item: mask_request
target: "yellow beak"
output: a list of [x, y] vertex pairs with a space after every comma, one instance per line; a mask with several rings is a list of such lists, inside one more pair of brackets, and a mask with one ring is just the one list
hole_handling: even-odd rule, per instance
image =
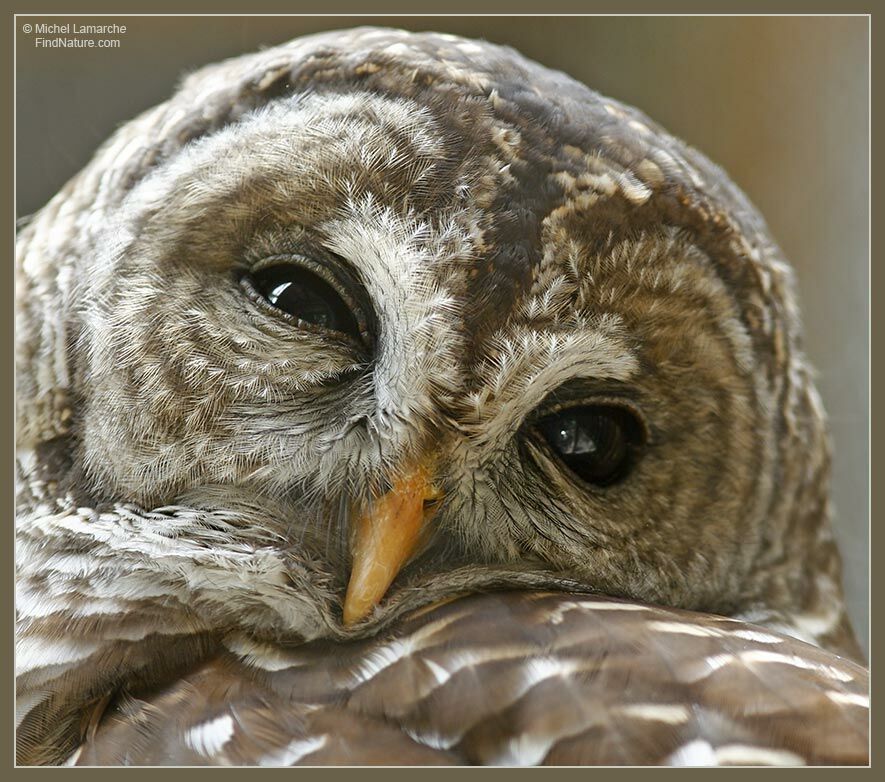
[[344, 625], [350, 625], [366, 617], [381, 600], [395, 577], [417, 549], [427, 523], [434, 514], [435, 508], [426, 509], [424, 503], [439, 500], [439, 492], [432, 484], [430, 472], [426, 466], [421, 465], [406, 473], [395, 482], [391, 490], [377, 499], [357, 518], [352, 531], [352, 567], [343, 609]]

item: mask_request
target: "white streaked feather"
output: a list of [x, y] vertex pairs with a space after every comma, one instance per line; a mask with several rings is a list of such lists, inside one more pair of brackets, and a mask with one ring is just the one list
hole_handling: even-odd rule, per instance
[[665, 765], [676, 766], [717, 766], [719, 761], [712, 746], [707, 740], [695, 739], [685, 744], [669, 755], [665, 761]]
[[802, 766], [806, 765], [805, 761], [798, 755], [789, 751], [742, 744], [731, 744], [718, 747], [715, 751], [715, 756], [718, 764], [764, 765], [775, 766]]
[[735, 630], [726, 630], [725, 633], [734, 637], [755, 642], [767, 644], [778, 644], [783, 643], [784, 638], [753, 629], [739, 629]]
[[16, 676], [45, 667], [76, 662], [87, 658], [101, 647], [101, 642], [96, 640], [88, 641], [75, 639], [53, 638], [47, 638], [43, 636], [26, 636], [17, 638], [15, 651], [16, 663]]
[[227, 713], [213, 719], [192, 727], [185, 734], [184, 741], [194, 752], [208, 758], [217, 755], [231, 738], [234, 732], [234, 724], [233, 717]]
[[649, 629], [658, 632], [682, 634], [700, 637], [720, 637], [724, 634], [720, 630], [686, 622], [657, 621], [653, 621], [648, 624]]
[[241, 635], [227, 637], [224, 642], [226, 647], [246, 664], [263, 670], [273, 672], [303, 666], [307, 661], [295, 651], [289, 651], [279, 646], [260, 642]]
[[618, 711], [629, 717], [644, 720], [662, 722], [670, 724], [680, 724], [686, 722], [690, 717], [690, 711], [687, 705], [681, 704], [636, 703], [618, 707]]
[[258, 761], [259, 766], [291, 766], [305, 757], [323, 747], [328, 741], [328, 735], [294, 740], [281, 749], [264, 755]]
[[807, 670], [814, 671], [826, 677], [836, 681], [845, 682], [853, 681], [854, 677], [846, 671], [830, 665], [813, 661], [795, 654], [787, 654], [761, 649], [741, 651], [738, 655], [742, 663], [749, 665], [771, 663], [783, 664]]
[[82, 753], [83, 746], [81, 744], [62, 765], [64, 766], [71, 767], [75, 766], [79, 758]]
[[870, 704], [870, 696], [857, 693], [848, 693], [836, 691], [826, 691], [827, 698], [840, 705], [853, 705], [864, 708], [869, 708]]

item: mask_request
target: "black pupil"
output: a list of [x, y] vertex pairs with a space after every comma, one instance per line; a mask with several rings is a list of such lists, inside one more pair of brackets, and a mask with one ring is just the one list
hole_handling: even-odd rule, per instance
[[601, 406], [571, 408], [541, 419], [538, 424], [539, 429], [549, 444], [572, 471], [583, 480], [598, 486], [610, 485], [624, 478], [632, 465], [636, 449], [641, 440], [641, 429], [632, 414], [622, 408]]
[[262, 269], [252, 274], [256, 290], [273, 306], [305, 323], [325, 329], [336, 331], [359, 338], [360, 334], [358, 325], [350, 309], [331, 285], [311, 271], [289, 264], [283, 264]]

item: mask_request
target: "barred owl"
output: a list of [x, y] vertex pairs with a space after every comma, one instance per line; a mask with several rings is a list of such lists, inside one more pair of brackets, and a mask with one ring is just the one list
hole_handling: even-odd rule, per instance
[[867, 680], [844, 608], [838, 554], [829, 525], [826, 423], [801, 346], [791, 270], [747, 199], [718, 168], [637, 111], [496, 45], [443, 35], [365, 28], [311, 36], [189, 74], [172, 98], [123, 126], [19, 234], [17, 249], [17, 742], [19, 763], [865, 763]]

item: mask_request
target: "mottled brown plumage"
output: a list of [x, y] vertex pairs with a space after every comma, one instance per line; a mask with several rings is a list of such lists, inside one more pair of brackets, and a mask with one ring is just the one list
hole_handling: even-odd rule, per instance
[[88, 765], [223, 764], [243, 765], [408, 764], [579, 765], [583, 764], [776, 765], [865, 763], [867, 755], [866, 673], [860, 666], [784, 636], [729, 619], [590, 596], [510, 592], [465, 598], [408, 618], [393, 631], [348, 645], [321, 641], [286, 649], [265, 645], [236, 634], [219, 640], [180, 679], [168, 685], [137, 687], [95, 706], [102, 718], [83, 724], [84, 745], [71, 762]]
[[[402, 751], [404, 761], [645, 763], [736, 759], [739, 746], [765, 747], [758, 762], [862, 762], [864, 672], [830, 653], [860, 657], [845, 611], [828, 502], [829, 459], [824, 416], [802, 350], [791, 272], [754, 208], [721, 171], [638, 112], [500, 47], [447, 36], [364, 28], [306, 38], [195, 72], [171, 99], [122, 127], [79, 174], [20, 232], [17, 249], [19, 761], [62, 763], [85, 741], [78, 762], [257, 762], [293, 742], [363, 733], [368, 742], [289, 752], [306, 762], [375, 762]], [[590, 702], [606, 703], [606, 717], [568, 749], [562, 734], [540, 755], [537, 725], [557, 715], [553, 701], [534, 695], [508, 710], [544, 648], [557, 681], [573, 681], [567, 626], [554, 620], [577, 598], [495, 596], [455, 604], [457, 632], [446, 644], [481, 654], [495, 646], [471, 611], [506, 637], [529, 619], [531, 652], [502, 666], [514, 690], [481, 682], [502, 734], [438, 752], [384, 704], [354, 710], [338, 688], [280, 690], [246, 659], [218, 650], [236, 636], [312, 660], [309, 674], [325, 677], [315, 649], [355, 671], [384, 643], [422, 631], [407, 615], [455, 594], [529, 588], [602, 594], [635, 600], [633, 609], [570, 609], [589, 640], [604, 626], [612, 638], [580, 647]], [[432, 502], [417, 548], [373, 610], [342, 622], [355, 513], [370, 516], [417, 468]], [[588, 482], [557, 456], [542, 423], [589, 405], [631, 418], [636, 454], [619, 480]], [[348, 335], [296, 321], [255, 290], [262, 269], [282, 261], [319, 277], [340, 294], [358, 332]], [[748, 685], [690, 687], [668, 660], [697, 666], [740, 653], [713, 617], [697, 613], [694, 635], [653, 629], [670, 614], [645, 602], [764, 624], [776, 641], [754, 641], [747, 625]], [[674, 706], [659, 723], [691, 710], [692, 717], [614, 742], [620, 666], [641, 679], [636, 702]], [[252, 735], [214, 746], [219, 731], [187, 737], [166, 718], [196, 686], [201, 695], [182, 716], [194, 730], [220, 708]], [[793, 704], [773, 724], [759, 716], [769, 667], [785, 677], [774, 697]], [[379, 692], [423, 704], [404, 668], [398, 689]], [[762, 653], [775, 642], [790, 650], [792, 663]], [[829, 653], [779, 639], [778, 632], [822, 645]], [[839, 749], [814, 733], [853, 736]], [[286, 718], [269, 727], [267, 709]]]

